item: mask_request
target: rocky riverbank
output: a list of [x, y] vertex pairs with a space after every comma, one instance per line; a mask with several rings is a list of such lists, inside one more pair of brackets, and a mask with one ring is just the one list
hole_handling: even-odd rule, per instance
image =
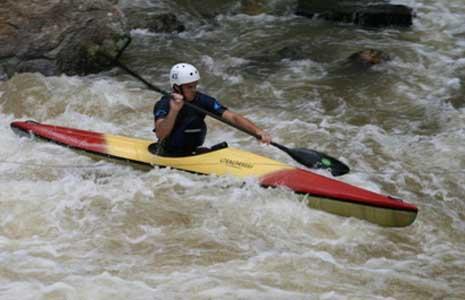
[[[115, 57], [119, 54], [130, 35], [130, 29], [144, 28], [154, 32], [181, 32], [185, 30], [185, 25], [177, 19], [176, 14], [172, 12], [154, 9], [147, 10], [140, 7], [118, 7], [117, 1], [97, 0], [69, 0], [32, 2], [24, 0], [14, 1], [6, 0], [0, 8], [0, 80], [7, 79], [17, 72], [39, 72], [45, 75], [57, 75], [63, 73], [69, 75], [81, 75], [99, 72], [111, 66], [108, 61], [98, 54], [103, 52]], [[309, 17], [316, 17], [338, 22], [351, 22], [358, 25], [374, 27], [397, 26], [411, 26], [413, 14], [411, 8], [400, 5], [391, 5], [382, 0], [373, 2], [364, 0], [352, 1], [344, 1], [298, 0], [296, 14]], [[232, 9], [233, 12], [254, 15], [268, 12], [265, 2], [261, 0], [240, 1], [239, 9]], [[233, 1], [223, 1], [215, 4], [213, 11], [199, 13], [198, 17], [207, 20], [219, 14], [227, 14], [234, 5]]]

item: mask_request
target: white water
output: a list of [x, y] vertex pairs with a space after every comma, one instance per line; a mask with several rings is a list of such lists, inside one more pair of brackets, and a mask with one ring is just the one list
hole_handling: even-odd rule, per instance
[[[205, 177], [167, 169], [144, 171], [106, 161], [97, 161], [62, 147], [15, 136], [8, 126], [13, 120], [25, 119], [123, 135], [152, 138], [152, 105], [159, 97], [128, 77], [116, 72], [84, 77], [46, 77], [36, 74], [22, 74], [0, 84], [0, 275], [0, 299], [434, 299], [465, 299], [465, 172], [464, 62], [465, 54], [465, 9], [461, 1], [415, 1], [400, 2], [416, 7], [418, 15], [411, 30], [368, 31], [346, 25], [335, 25], [289, 16], [219, 16], [220, 26], [202, 25], [179, 36], [134, 33], [134, 45], [130, 49], [128, 62], [157, 85], [166, 86], [167, 70], [176, 60], [188, 60], [198, 65], [202, 73], [202, 88], [221, 99], [227, 106], [246, 115], [271, 132], [276, 140], [290, 146], [301, 146], [331, 153], [348, 163], [354, 171], [342, 180], [373, 190], [403, 198], [419, 207], [420, 212], [414, 224], [403, 229], [387, 229], [358, 220], [339, 217], [305, 207], [301, 197], [282, 189], [260, 189], [253, 180], [244, 184], [232, 178]], [[381, 48], [393, 56], [392, 61], [365, 74], [347, 74], [337, 68], [341, 60], [364, 47]], [[232, 145], [290, 163], [292, 159], [270, 147], [262, 146], [243, 135], [210, 120], [208, 145], [225, 140]], [[296, 60], [272, 59], [277, 47], [297, 42], [304, 46], [305, 58]], [[187, 45], [191, 51], [173, 52], [168, 49]]]

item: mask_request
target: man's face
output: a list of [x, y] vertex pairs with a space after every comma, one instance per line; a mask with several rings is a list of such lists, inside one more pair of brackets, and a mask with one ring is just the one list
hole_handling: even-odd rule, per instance
[[197, 90], [197, 86], [198, 82], [196, 81], [194, 82], [181, 85], [185, 100], [190, 101], [192, 101], [195, 97]]

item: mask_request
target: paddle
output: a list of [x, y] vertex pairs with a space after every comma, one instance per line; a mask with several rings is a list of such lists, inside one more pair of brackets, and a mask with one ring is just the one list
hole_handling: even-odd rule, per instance
[[[279, 149], [285, 152], [298, 162], [307, 167], [315, 169], [328, 169], [333, 176], [339, 176], [348, 173], [350, 170], [348, 166], [336, 159], [323, 153], [310, 149], [300, 148], [290, 149], [282, 145], [272, 141], [270, 144]], [[185, 101], [185, 105], [186, 105], [215, 119], [237, 129], [260, 140], [260, 136], [248, 130], [238, 126], [225, 119], [210, 112], [189, 102]], [[116, 65], [131, 75], [145, 84], [149, 88], [166, 96], [171, 95], [168, 92], [150, 83], [139, 75], [117, 60], [113, 60]]]

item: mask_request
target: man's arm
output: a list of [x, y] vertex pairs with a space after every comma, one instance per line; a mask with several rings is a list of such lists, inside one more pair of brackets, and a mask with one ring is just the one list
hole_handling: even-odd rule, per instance
[[166, 117], [167, 118], [161, 118], [155, 121], [155, 129], [156, 127], [155, 133], [158, 139], [161, 140], [165, 139], [171, 132], [174, 126], [178, 112], [170, 111]]
[[177, 116], [179, 112], [183, 106], [184, 102], [183, 101], [183, 96], [178, 94], [174, 93], [170, 102], [170, 109], [168, 113], [165, 118], [160, 118], [154, 121], [155, 129], [156, 127], [155, 133], [158, 139], [162, 140], [169, 136], [174, 127]]
[[226, 110], [222, 115], [222, 117], [234, 124], [238, 126], [254, 133], [261, 137], [261, 142], [268, 144], [271, 142], [271, 136], [265, 131], [256, 126], [253, 122], [241, 115], [237, 113], [233, 112], [229, 110]]

